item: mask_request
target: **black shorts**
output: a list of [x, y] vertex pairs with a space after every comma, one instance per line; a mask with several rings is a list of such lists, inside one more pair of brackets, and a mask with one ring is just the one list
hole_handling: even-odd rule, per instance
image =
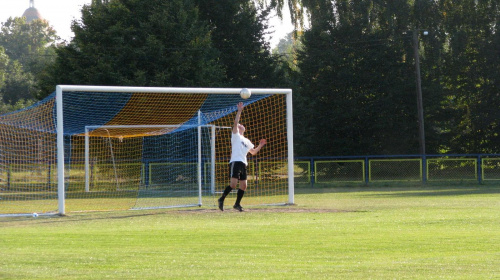
[[235, 178], [239, 180], [247, 180], [247, 167], [243, 162], [237, 161], [235, 162], [230, 162], [229, 165], [229, 173], [231, 178]]

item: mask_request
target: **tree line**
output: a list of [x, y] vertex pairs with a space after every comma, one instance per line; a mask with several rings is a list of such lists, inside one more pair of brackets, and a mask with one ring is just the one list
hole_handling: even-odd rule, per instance
[[[420, 145], [416, 85], [416, 48], [420, 62], [426, 150], [428, 154], [447, 153], [496, 153], [500, 145], [499, 127], [500, 113], [500, 0], [370, 0], [288, 0], [255, 1], [249, 0], [96, 0], [81, 9], [81, 19], [71, 23], [75, 37], [69, 42], [60, 42], [54, 30], [45, 22], [38, 21], [28, 24], [21, 18], [10, 19], [2, 25], [0, 36], [0, 91], [6, 110], [16, 108], [52, 93], [57, 84], [201, 87], [291, 87], [294, 92], [294, 139], [296, 156], [320, 156], [418, 154]], [[271, 11], [281, 12], [285, 5], [290, 6], [297, 31], [281, 41], [273, 52], [265, 38]], [[309, 27], [302, 30], [304, 17], [308, 19]]]
[[367, 154], [419, 154], [415, 62], [413, 32], [417, 32], [421, 74], [426, 149], [428, 153], [495, 153], [499, 151], [500, 35], [500, 1], [496, 0], [379, 1], [302, 1], [308, 5], [311, 16], [311, 28], [304, 33], [304, 47], [298, 54], [297, 61], [300, 71], [298, 89], [301, 98], [309, 102], [310, 106], [300, 108], [305, 117], [299, 119], [299, 127], [308, 128], [298, 130], [298, 141], [305, 140], [298, 148], [306, 150], [300, 153], [312, 154], [317, 150], [336, 155]]

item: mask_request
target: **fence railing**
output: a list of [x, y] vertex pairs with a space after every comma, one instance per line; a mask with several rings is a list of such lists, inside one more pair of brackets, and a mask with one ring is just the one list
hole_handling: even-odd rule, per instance
[[[294, 180], [296, 186], [314, 186], [320, 184], [345, 184], [398, 183], [404, 182], [417, 183], [427, 183], [440, 182], [449, 183], [464, 182], [477, 183], [500, 184], [500, 154], [442, 154], [436, 155], [349, 156], [329, 157], [298, 157], [294, 159]], [[4, 175], [0, 179], [0, 189], [10, 190], [15, 189], [36, 189], [45, 190], [57, 187], [56, 164], [49, 165], [31, 164], [12, 164], [3, 166]], [[172, 182], [181, 177], [184, 181], [190, 179], [196, 182], [197, 177], [190, 176], [187, 172], [194, 168], [185, 168], [193, 163], [146, 162], [133, 164], [127, 163], [125, 168], [119, 163], [116, 171], [120, 174], [135, 174], [135, 178], [147, 187], [159, 182]], [[258, 182], [261, 177], [267, 175], [279, 178], [287, 172], [279, 168], [274, 175], [273, 170], [265, 167], [273, 166], [273, 162], [260, 161], [250, 163], [249, 173], [252, 181]], [[115, 182], [117, 173], [113, 173], [114, 164], [102, 164], [98, 173], [94, 170], [95, 166], [91, 167], [90, 185], [96, 185], [97, 180]], [[70, 181], [81, 182], [85, 181], [84, 164], [72, 164], [74, 171], [67, 176]], [[209, 168], [206, 163], [202, 176], [204, 184], [210, 186]], [[224, 180], [221, 184], [226, 184], [226, 177], [220, 176], [218, 180]], [[282, 161], [277, 167], [286, 167]]]
[[442, 154], [438, 155], [416, 155], [364, 156], [316, 157], [295, 157], [295, 182], [314, 186], [315, 184], [358, 183], [364, 184], [382, 182], [475, 182], [479, 183], [492, 182], [500, 182], [500, 154]]

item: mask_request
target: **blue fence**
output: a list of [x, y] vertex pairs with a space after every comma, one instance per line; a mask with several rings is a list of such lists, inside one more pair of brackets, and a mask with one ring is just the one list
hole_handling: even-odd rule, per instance
[[437, 155], [389, 155], [321, 157], [295, 157], [295, 182], [313, 185], [317, 184], [354, 183], [401, 182], [419, 182], [423, 183], [442, 182], [471, 182], [475, 183], [496, 182], [500, 183], [500, 154], [441, 154]]

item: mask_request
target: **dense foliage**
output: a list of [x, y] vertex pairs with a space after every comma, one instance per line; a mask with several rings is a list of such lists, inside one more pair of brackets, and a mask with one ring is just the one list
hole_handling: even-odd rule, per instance
[[262, 8], [258, 9], [251, 1], [245, 0], [197, 0], [197, 4], [200, 10], [200, 17], [204, 19], [208, 23], [210, 27], [213, 45], [219, 52], [219, 62], [225, 70], [224, 82], [231, 87], [276, 87], [282, 87], [286, 86], [283, 69], [280, 67], [281, 63], [276, 57], [271, 55], [269, 44], [265, 39], [267, 25], [270, 9], [266, 9]]
[[48, 22], [41, 20], [35, 20], [28, 24], [24, 18], [9, 18], [6, 22], [2, 23], [0, 34], [0, 89], [2, 112], [9, 111], [9, 106], [13, 105], [12, 109], [18, 108], [17, 104], [31, 104], [33, 99], [41, 93], [36, 86], [38, 82], [37, 74], [41, 72], [47, 65], [51, 64], [54, 58], [54, 46], [58, 38], [54, 29], [49, 26]]
[[[498, 152], [500, 145], [498, 130], [499, 111], [500, 45], [500, 17], [498, 0], [458, 1], [405, 1], [358, 1], [338, 0], [334, 2], [314, 1], [315, 5], [306, 7], [311, 11], [311, 28], [305, 32], [303, 39], [304, 48], [299, 54], [300, 88], [296, 91], [309, 106], [296, 106], [295, 114], [296, 118], [297, 152], [302, 155], [415, 154], [419, 153], [414, 45], [412, 41], [413, 32], [417, 31], [421, 73], [427, 153], [451, 152], [456, 153], [485, 153]], [[423, 30], [428, 30], [428, 35], [424, 36]]]
[[280, 84], [281, 75], [277, 60], [273, 59], [264, 37], [264, 19], [268, 15], [266, 10], [260, 15], [255, 6], [246, 0], [202, 1], [121, 0], [105, 2], [95, 1], [90, 5], [83, 8], [81, 22], [73, 22], [74, 39], [70, 44], [57, 50], [58, 55], [56, 64], [48, 70], [47, 79], [44, 80], [44, 86], [48, 91], [54, 84], [111, 85], [166, 86], [188, 86], [211, 87], [219, 86], [260, 87], [272, 84]]
[[198, 10], [192, 1], [175, 0], [171, 1], [153, 0], [148, 1], [136, 0], [125, 0], [106, 3], [95, 1], [90, 5], [83, 8], [81, 21], [75, 21], [72, 26], [75, 36], [71, 43], [57, 50], [57, 57], [55, 65], [47, 70], [47, 75], [43, 85], [46, 91], [53, 90], [55, 84], [104, 85], [157, 86], [219, 86], [223, 83], [221, 77], [223, 70], [217, 63], [217, 50], [213, 48], [209, 28], [199, 17]]
[[[27, 26], [23, 19], [9, 19], [0, 32], [0, 90], [4, 102], [14, 107], [33, 96], [42, 97], [52, 92], [56, 84], [231, 87], [291, 87], [294, 91], [295, 152], [297, 156], [327, 156], [381, 154], [418, 154], [420, 146], [418, 130], [415, 49], [420, 59], [426, 149], [428, 154], [443, 153], [497, 153], [500, 148], [500, 0], [392, 0], [335, 0], [204, 0], [94, 0], [91, 5], [83, 6], [81, 19], [71, 25], [75, 35], [72, 41], [56, 48], [52, 47], [57, 35], [42, 22]], [[307, 18], [310, 26], [293, 34], [281, 42], [272, 54], [265, 38], [268, 18], [272, 8], [280, 14], [287, 5], [292, 12], [292, 20], [298, 29]]]

